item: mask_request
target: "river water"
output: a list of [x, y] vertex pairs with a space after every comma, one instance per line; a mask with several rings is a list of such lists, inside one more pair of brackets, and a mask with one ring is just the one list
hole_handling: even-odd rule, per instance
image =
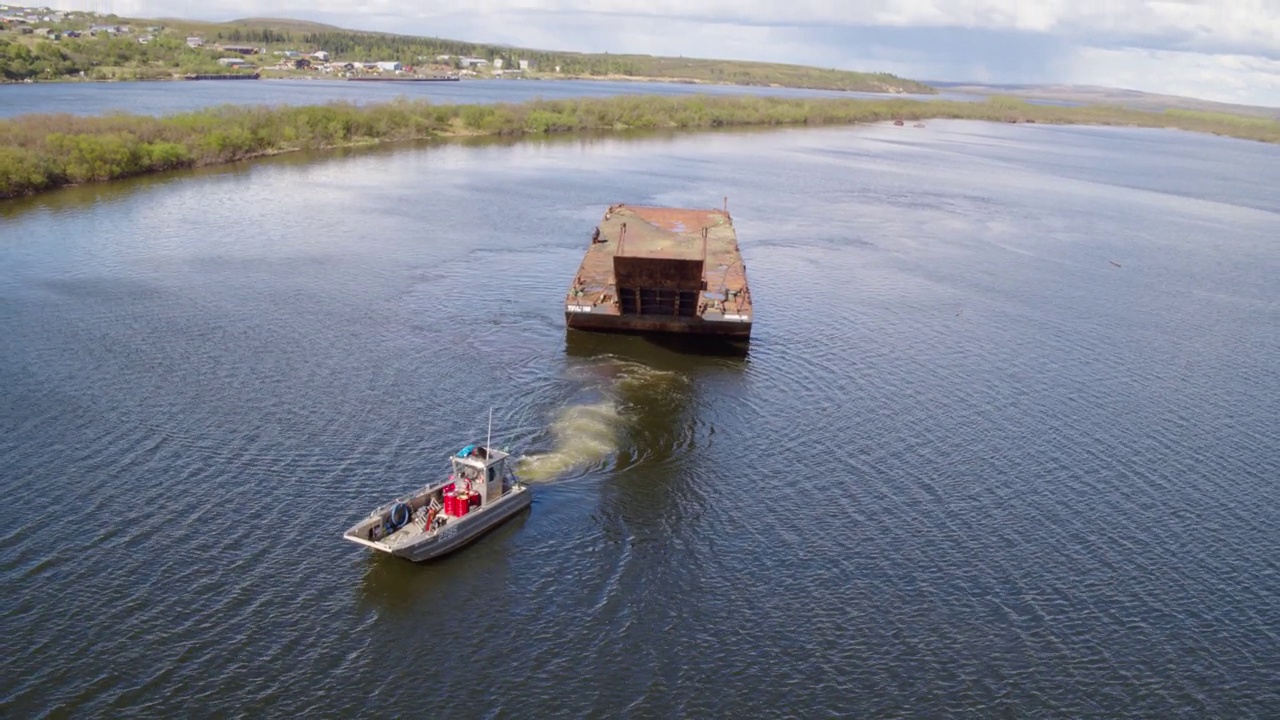
[[481, 104], [589, 97], [607, 97], [630, 94], [687, 95], [691, 94], [732, 95], [744, 94], [788, 98], [811, 97], [941, 99], [971, 101], [983, 100], [982, 96], [953, 92], [924, 95], [828, 91], [790, 88], [650, 82], [570, 80], [467, 80], [439, 82], [355, 82], [320, 79], [282, 79], [251, 81], [39, 83], [0, 85], [0, 118], [33, 113], [67, 113], [87, 116], [115, 112], [161, 115], [226, 104], [247, 105], [304, 105], [343, 101], [358, 104], [385, 102], [400, 98], [429, 101], [438, 104]]
[[[1280, 712], [1280, 292], [1280, 147], [1171, 131], [953, 123], [416, 146], [302, 157], [76, 189], [0, 204], [0, 650], [5, 658], [0, 715], [571, 717], [1063, 716], [1274, 717]], [[565, 333], [561, 302], [595, 223], [611, 202], [719, 207], [727, 196], [748, 267], [758, 323], [746, 356], [706, 355], [642, 339]], [[491, 407], [495, 442], [516, 452], [536, 494], [532, 509], [457, 555], [422, 566], [370, 553], [339, 538], [367, 510], [446, 471], [448, 454], [483, 436]]]

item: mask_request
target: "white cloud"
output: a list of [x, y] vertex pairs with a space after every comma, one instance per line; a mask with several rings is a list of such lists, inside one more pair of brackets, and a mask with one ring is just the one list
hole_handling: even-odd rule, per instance
[[463, 0], [418, 6], [398, 0], [365, 0], [357, 4], [344, 0], [212, 0], [198, 4], [157, 0], [55, 0], [54, 5], [68, 9], [100, 9], [105, 5], [120, 14], [145, 16], [195, 14], [202, 17], [259, 15], [360, 14], [391, 15], [428, 20], [460, 12], [487, 17], [499, 17], [513, 13], [581, 14], [585, 13], [689, 19], [763, 25], [842, 25], [912, 27], [917, 26], [1004, 29], [1079, 35], [1098, 34], [1145, 37], [1174, 37], [1193, 42], [1256, 47], [1280, 53], [1280, 0], [861, 0], [697, 0], [645, 0]]
[[1193, 97], [1224, 102], [1280, 106], [1280, 61], [1255, 56], [1235, 55], [1208, 55], [1196, 53], [1131, 48], [1112, 49], [1085, 47], [1077, 50], [1072, 59], [1067, 82], [1120, 88]]
[[[862, 0], [791, 0], [785, 3], [772, 0], [651, 0], [641, 3], [630, 0], [472, 0], [465, 6], [477, 14], [494, 16], [514, 12], [534, 12], [563, 14], [598, 13], [615, 15], [679, 18], [764, 25], [830, 25], [1004, 29], [1083, 36], [1106, 35], [1121, 37], [1175, 38], [1191, 44], [1259, 48], [1280, 54], [1280, 0]], [[343, 4], [337, 0], [320, 0], [318, 7], [335, 10]], [[437, 11], [419, 10], [420, 17], [431, 18]]]

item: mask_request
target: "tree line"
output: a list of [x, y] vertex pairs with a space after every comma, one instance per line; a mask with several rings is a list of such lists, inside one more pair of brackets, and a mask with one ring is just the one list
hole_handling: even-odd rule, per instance
[[219, 70], [216, 53], [188, 47], [182, 38], [160, 36], [145, 44], [128, 37], [99, 36], [95, 37], [65, 38], [58, 42], [42, 41], [32, 47], [0, 37], [0, 77], [13, 81], [29, 79], [49, 80], [78, 75], [83, 72], [90, 79], [104, 79], [123, 76], [124, 80], [168, 77], [175, 73], [198, 72], [215, 72]]

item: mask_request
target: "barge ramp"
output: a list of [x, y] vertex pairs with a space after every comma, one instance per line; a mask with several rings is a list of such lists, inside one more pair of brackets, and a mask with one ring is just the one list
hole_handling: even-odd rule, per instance
[[669, 208], [618, 204], [610, 207], [593, 233], [590, 244], [566, 297], [566, 327], [592, 331], [697, 335], [749, 340], [753, 311], [747, 278], [731, 217], [726, 210]]

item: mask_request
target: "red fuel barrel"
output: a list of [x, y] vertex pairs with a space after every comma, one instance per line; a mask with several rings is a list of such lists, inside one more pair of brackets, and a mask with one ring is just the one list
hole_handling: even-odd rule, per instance
[[457, 508], [457, 500], [452, 490], [444, 492], [444, 510], [447, 515], [456, 517], [458, 515]]
[[467, 496], [461, 493], [455, 497], [455, 507], [457, 511], [457, 515], [460, 517], [466, 515], [469, 510]]
[[468, 496], [468, 504], [469, 508], [476, 508], [480, 506], [481, 500], [480, 492], [472, 490]]

